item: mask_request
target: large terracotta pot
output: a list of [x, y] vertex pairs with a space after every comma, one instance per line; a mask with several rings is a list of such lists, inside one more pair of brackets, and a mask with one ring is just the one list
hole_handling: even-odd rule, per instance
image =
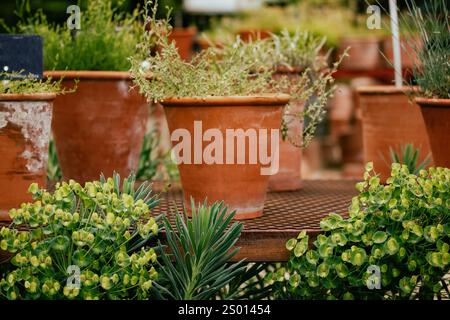
[[[279, 133], [282, 110], [289, 100], [289, 96], [283, 95], [275, 96], [241, 97], [176, 98], [168, 99], [162, 102], [165, 112], [174, 147], [174, 153], [177, 160], [184, 195], [185, 207], [189, 209], [191, 196], [197, 203], [203, 203], [207, 197], [208, 204], [223, 200], [230, 210], [236, 210], [236, 219], [246, 219], [258, 217], [262, 215], [268, 185], [269, 175], [263, 175], [262, 170], [268, 166], [261, 164], [259, 153], [260, 147], [250, 148], [247, 137], [241, 151], [245, 156], [242, 162], [238, 165], [238, 142], [234, 142], [234, 155], [226, 150], [231, 144], [224, 140], [222, 147], [218, 146], [217, 161], [211, 161], [201, 157], [212, 142], [202, 142], [195, 144], [187, 141], [186, 149], [192, 164], [179, 159], [186, 154], [178, 150], [181, 143], [185, 143], [185, 139], [177, 137], [177, 133], [183, 130], [193, 138], [200, 135], [209, 129], [216, 129], [216, 134], [226, 137], [227, 128], [233, 130], [243, 129], [246, 133], [248, 129], [256, 134], [256, 141], [261, 143], [260, 135], [267, 137], [260, 129], [266, 129], [268, 133], [273, 131]], [[267, 138], [268, 154], [278, 154], [278, 135], [275, 142], [269, 137]], [[250, 164], [250, 155], [255, 155], [256, 160]], [[200, 121], [203, 128], [197, 128]], [[195, 156], [200, 158], [195, 161]], [[197, 127], [193, 124], [197, 121]]]
[[55, 100], [52, 126], [57, 153], [64, 179], [73, 179], [81, 183], [98, 179], [101, 172], [110, 177], [115, 170], [122, 176], [128, 175], [137, 168], [148, 116], [148, 105], [144, 97], [139, 93], [137, 88], [130, 90], [132, 83], [130, 74], [126, 72], [58, 71], [54, 72], [47, 72], [46, 76], [57, 78], [64, 77], [63, 86], [67, 88], [73, 87], [75, 79], [79, 79], [76, 92], [58, 96]]
[[420, 148], [420, 156], [418, 161], [420, 162], [431, 153], [423, 119], [418, 106], [411, 102], [407, 94], [411, 89], [407, 87], [398, 88], [394, 86], [369, 86], [358, 88], [358, 100], [362, 111], [364, 162], [373, 161], [375, 170], [381, 176], [381, 180], [384, 181], [390, 176], [390, 157], [389, 148], [391, 147], [399, 152], [401, 146], [408, 144], [413, 144], [415, 148]]
[[193, 49], [194, 39], [197, 33], [197, 29], [194, 27], [187, 28], [174, 28], [169, 36], [169, 40], [170, 42], [174, 41], [181, 58], [185, 60], [189, 60], [191, 58]]
[[420, 110], [423, 116], [432, 152], [435, 165], [443, 167], [450, 167], [450, 99], [436, 99], [416, 98], [415, 101], [420, 106]]
[[[412, 37], [406, 37], [402, 36], [400, 40], [401, 50], [401, 57], [402, 67], [411, 69], [415, 66], [417, 66], [420, 64], [420, 60], [417, 54], [417, 50], [423, 46], [420, 36]], [[392, 37], [386, 37], [383, 41], [383, 52], [385, 57], [386, 63], [390, 67], [394, 65], [394, 57], [393, 48]]]
[[21, 203], [31, 201], [31, 195], [27, 192], [31, 183], [36, 182], [42, 187], [46, 187], [46, 175], [48, 151], [48, 147], [50, 136], [52, 113], [52, 104], [55, 94], [0, 94], [0, 152], [1, 156], [0, 167], [0, 221], [9, 221], [8, 209], [19, 207]]
[[[300, 189], [302, 186], [301, 175], [301, 169], [302, 149], [293, 145], [289, 140], [289, 137], [293, 139], [298, 146], [301, 142], [298, 138], [302, 136], [302, 126], [296, 117], [296, 114], [302, 112], [304, 107], [304, 101], [291, 101], [289, 104], [289, 109], [284, 114], [284, 119], [288, 129], [288, 137], [284, 140], [280, 136], [279, 149], [279, 169], [277, 173], [269, 177], [269, 190], [277, 192], [286, 191], [294, 191]], [[278, 68], [277, 72], [274, 76], [274, 79], [284, 76], [288, 76], [292, 82], [295, 82], [299, 77], [301, 70], [290, 70], [282, 68]], [[288, 94], [290, 92], [284, 92]]]
[[380, 41], [378, 37], [345, 37], [341, 39], [338, 54], [342, 54], [347, 47], [351, 47], [348, 52], [349, 56], [343, 60], [340, 66], [340, 69], [354, 71], [368, 71], [375, 70], [381, 66]]

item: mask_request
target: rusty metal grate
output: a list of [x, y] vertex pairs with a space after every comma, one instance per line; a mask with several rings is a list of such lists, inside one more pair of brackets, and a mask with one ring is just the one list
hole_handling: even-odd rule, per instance
[[[319, 222], [323, 217], [332, 212], [346, 214], [351, 198], [357, 194], [355, 187], [355, 181], [351, 180], [325, 181], [326, 180], [312, 180], [308, 181], [304, 181], [304, 186], [300, 191], [290, 192], [269, 193], [265, 204], [264, 215], [260, 218], [249, 220], [244, 220], [245, 228], [245, 232], [282, 232], [319, 229]], [[175, 203], [180, 212], [182, 209], [182, 191], [170, 191], [161, 195], [161, 202], [153, 211], [155, 215], [163, 213], [168, 213], [175, 212]]]

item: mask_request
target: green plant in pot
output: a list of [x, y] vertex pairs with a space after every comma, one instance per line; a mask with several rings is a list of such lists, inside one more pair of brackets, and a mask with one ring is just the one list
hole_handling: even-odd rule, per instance
[[414, 0], [408, 0], [408, 13], [411, 18], [411, 30], [418, 30], [421, 40], [419, 45], [415, 42], [408, 43], [409, 48], [417, 53], [419, 61], [414, 67], [414, 77], [419, 88], [415, 95], [415, 102], [419, 104], [426, 127], [435, 165], [446, 167], [450, 167], [450, 142], [448, 138], [450, 123], [450, 28], [448, 7], [445, 0], [436, 0], [428, 1], [420, 7]]
[[[183, 61], [169, 41], [170, 27], [166, 20], [157, 20], [150, 15], [147, 23], [152, 25], [146, 37], [156, 39], [160, 51], [148, 57], [143, 64], [138, 60], [132, 58], [132, 72], [136, 82], [148, 99], [163, 104], [171, 135], [183, 189], [186, 207], [189, 208], [190, 198], [194, 198], [195, 203], [203, 203], [206, 197], [209, 203], [223, 200], [231, 210], [236, 210], [235, 218], [240, 219], [256, 217], [262, 215], [269, 175], [278, 170], [278, 147], [282, 110], [289, 100], [289, 96], [281, 93], [288, 92], [295, 94], [308, 90], [311, 83], [307, 73], [302, 73], [294, 87], [286, 75], [274, 79], [274, 58], [276, 51], [273, 42], [268, 39], [246, 43], [238, 39], [233, 44], [218, 48], [210, 48], [201, 52], [190, 62]], [[141, 49], [148, 53], [148, 41], [143, 41]], [[297, 121], [303, 122], [303, 114], [297, 117]]]
[[[373, 170], [373, 163], [367, 163], [363, 181], [355, 185], [361, 194], [353, 198], [346, 217], [332, 213], [320, 222], [322, 233], [312, 240], [304, 230], [294, 239], [290, 239], [286, 244], [286, 249], [292, 252], [288, 264], [267, 276], [267, 280], [278, 285], [277, 295], [281, 298], [302, 299], [430, 299], [449, 292], [449, 282], [443, 277], [450, 271], [450, 212], [449, 207], [450, 169], [433, 167], [428, 170], [421, 170], [418, 175], [411, 174], [406, 165], [392, 164], [392, 171], [386, 185], [380, 184], [380, 179]], [[308, 246], [311, 239], [312, 247]]]
[[148, 105], [144, 97], [135, 89], [131, 90], [131, 76], [128, 70], [130, 66], [128, 57], [136, 54], [136, 46], [142, 37], [144, 28], [138, 20], [139, 11], [129, 14], [120, 13], [118, 7], [114, 6], [112, 0], [94, 0], [87, 2], [86, 7], [82, 7], [79, 28], [70, 30], [66, 25], [56, 25], [48, 23], [43, 13], [39, 12], [28, 18], [23, 18], [17, 27], [22, 33], [39, 34], [44, 38], [44, 62], [46, 70], [57, 70], [46, 72], [46, 76], [62, 80], [63, 86], [69, 88], [73, 87], [73, 79], [79, 79], [76, 92], [60, 97], [55, 100], [52, 128], [58, 157], [64, 179], [74, 179], [80, 183], [95, 180], [102, 172], [110, 176], [115, 170], [125, 176], [137, 170], [139, 158], [145, 132], [148, 113]]
[[40, 189], [36, 183], [31, 184], [29, 190], [35, 202], [25, 203], [9, 211], [12, 222], [9, 226], [0, 228], [0, 249], [9, 252], [12, 256], [4, 276], [0, 281], [0, 298], [14, 299], [45, 299], [50, 300], [73, 299], [146, 299], [150, 297], [153, 284], [158, 276], [156, 266], [157, 252], [145, 244], [159, 232], [157, 221], [150, 215], [150, 211], [159, 201], [152, 193], [151, 186], [145, 183], [136, 188], [134, 176], [127, 177], [121, 185], [119, 174], [109, 178], [101, 177], [100, 181], [89, 182], [83, 187], [75, 181], [57, 183], [53, 193]]
[[[329, 99], [333, 94], [335, 88], [333, 74], [337, 69], [345, 55], [329, 69], [327, 61], [329, 53], [325, 55], [322, 54], [326, 38], [315, 36], [308, 32], [301, 32], [298, 28], [294, 33], [290, 33], [286, 28], [278, 35], [272, 34], [270, 40], [275, 52], [271, 62], [274, 67], [275, 72], [273, 76], [275, 82], [279, 79], [290, 81], [291, 85], [285, 93], [292, 95], [291, 101], [284, 111], [283, 120], [285, 130], [280, 141], [280, 167], [278, 173], [269, 178], [269, 188], [273, 191], [283, 191], [296, 190], [301, 187], [301, 148], [307, 146], [314, 135], [317, 125], [323, 118], [325, 114], [325, 108]], [[304, 121], [297, 121], [303, 117]]]
[[1, 72], [0, 77], [4, 80], [0, 80], [0, 151], [2, 155], [0, 170], [0, 221], [10, 220], [7, 213], [10, 208], [17, 206], [21, 203], [31, 199], [27, 193], [28, 185], [33, 181], [44, 187], [46, 183], [46, 176], [47, 158], [52, 116], [53, 101], [58, 93], [62, 91], [59, 82], [46, 81], [37, 79], [33, 76], [20, 73], [11, 73]]

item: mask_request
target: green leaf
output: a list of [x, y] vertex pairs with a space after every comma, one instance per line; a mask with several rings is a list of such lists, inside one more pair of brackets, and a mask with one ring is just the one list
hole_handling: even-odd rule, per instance
[[378, 244], [383, 243], [385, 242], [388, 236], [386, 232], [380, 231], [378, 231], [374, 233], [372, 237], [373, 242]]

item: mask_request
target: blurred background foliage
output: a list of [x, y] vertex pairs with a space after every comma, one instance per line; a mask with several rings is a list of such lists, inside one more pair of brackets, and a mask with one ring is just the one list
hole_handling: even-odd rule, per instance
[[[88, 0], [30, 0], [31, 10], [33, 12], [41, 8], [48, 18], [49, 22], [61, 23], [65, 22], [68, 16], [65, 9], [70, 5], [80, 3], [82, 9]], [[165, 15], [164, 7], [168, 6], [173, 8], [175, 20], [180, 21], [184, 25], [190, 25], [195, 24], [201, 30], [209, 27], [209, 19], [203, 15], [193, 15], [183, 12], [183, 0], [159, 0], [160, 6], [160, 15]], [[356, 12], [361, 13], [365, 13], [367, 6], [366, 0], [266, 0], [267, 4], [273, 6], [284, 6], [295, 3], [306, 2], [315, 6], [340, 5], [346, 8], [350, 8]], [[18, 0], [0, 0], [0, 18], [9, 26], [14, 26], [19, 19], [15, 13]], [[142, 6], [146, 0], [115, 0], [119, 3], [122, 3], [121, 10], [131, 12], [137, 5]], [[367, 1], [372, 4], [380, 3], [383, 7], [388, 8], [388, 0]], [[405, 7], [405, 2], [400, 0], [398, 3], [400, 7]], [[416, 0], [417, 3], [422, 3], [427, 0]], [[0, 32], [5, 32], [4, 28], [0, 25]]]

